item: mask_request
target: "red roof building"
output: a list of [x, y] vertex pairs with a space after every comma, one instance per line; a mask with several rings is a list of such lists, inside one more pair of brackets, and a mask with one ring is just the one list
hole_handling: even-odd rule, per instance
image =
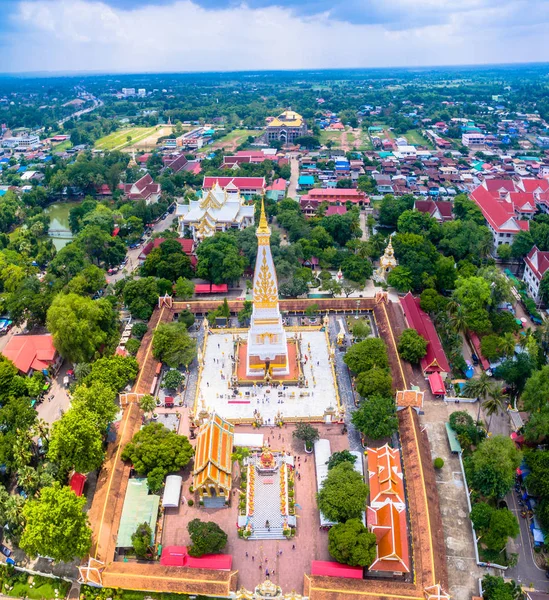
[[484, 370], [488, 370], [490, 368], [490, 364], [488, 360], [482, 355], [481, 348], [481, 343], [479, 338], [477, 334], [471, 331], [468, 335], [475, 352]]
[[523, 280], [526, 284], [530, 295], [536, 302], [539, 300], [539, 293], [540, 283], [545, 273], [549, 268], [549, 252], [539, 251], [536, 245], [532, 249], [524, 259], [525, 269], [523, 276]]
[[316, 201], [321, 202], [325, 201], [331, 204], [344, 204], [347, 202], [360, 205], [369, 205], [370, 201], [369, 197], [362, 191], [357, 189], [343, 188], [314, 188], [309, 190], [307, 194], [301, 197], [301, 200]]
[[404, 483], [399, 450], [391, 448], [387, 444], [378, 448], [367, 448], [368, 473], [370, 492], [370, 506], [377, 508], [388, 502], [392, 502], [398, 505], [399, 508], [405, 508], [405, 500]]
[[[195, 253], [195, 243], [193, 239], [183, 238], [177, 238], [175, 241], [179, 242], [183, 251], [191, 260], [191, 264], [194, 268], [196, 266], [197, 260]], [[142, 262], [145, 260], [152, 250], [158, 248], [167, 239], [161, 238], [156, 238], [156, 239], [149, 241], [143, 248], [138, 258], [138, 260]]]
[[159, 199], [161, 194], [161, 188], [160, 184], [154, 182], [150, 174], [148, 173], [132, 184], [123, 184], [120, 186], [127, 198], [138, 201], [143, 199], [148, 204], [156, 203]]
[[416, 200], [414, 204], [414, 209], [420, 212], [428, 214], [439, 222], [445, 222], [453, 219], [453, 213], [452, 211], [453, 203], [446, 201], [422, 200]]
[[409, 328], [415, 329], [428, 343], [426, 355], [422, 358], [420, 362], [424, 375], [437, 371], [442, 373], [443, 377], [451, 371], [439, 338], [431, 319], [420, 307], [420, 298], [415, 298], [409, 291], [400, 301]]
[[61, 358], [54, 347], [52, 335], [48, 334], [42, 335], [14, 335], [7, 343], [2, 352], [3, 356], [12, 361], [20, 373], [31, 376], [34, 371], [57, 370], [61, 363]]
[[246, 197], [256, 195], [264, 195], [266, 184], [264, 177], [219, 177], [211, 176], [209, 177], [204, 177], [202, 189], [206, 192], [212, 189], [217, 182], [222, 189], [228, 188], [237, 190], [242, 195]]

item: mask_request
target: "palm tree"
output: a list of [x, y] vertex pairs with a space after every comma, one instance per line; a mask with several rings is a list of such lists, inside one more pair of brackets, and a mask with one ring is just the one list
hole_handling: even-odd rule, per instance
[[156, 402], [153, 396], [149, 394], [145, 394], [139, 401], [139, 405], [142, 410], [146, 413], [151, 413], [155, 410], [156, 406]]
[[510, 332], [506, 332], [501, 338], [500, 346], [502, 351], [506, 357], [513, 356], [515, 350], [516, 342], [517, 344], [514, 334]]
[[37, 472], [33, 467], [29, 466], [25, 466], [18, 469], [17, 474], [17, 480], [19, 487], [21, 487], [27, 495], [32, 496], [35, 494], [39, 486], [39, 476]]
[[465, 312], [462, 306], [454, 302], [450, 302], [452, 303], [448, 303], [447, 309], [450, 315], [450, 322], [454, 330], [458, 333], [464, 333], [468, 330], [468, 326], [466, 317]]
[[487, 427], [487, 431], [491, 430], [490, 429], [492, 417], [494, 414], [498, 414], [505, 409], [504, 394], [502, 388], [498, 385], [494, 383], [489, 393], [489, 397], [482, 403], [482, 407], [485, 411], [489, 419]]
[[466, 382], [463, 389], [464, 393], [471, 397], [477, 397], [479, 400], [479, 407], [477, 417], [477, 423], [480, 417], [481, 400], [484, 401], [493, 389], [493, 380], [483, 371], [478, 378], [472, 379]]

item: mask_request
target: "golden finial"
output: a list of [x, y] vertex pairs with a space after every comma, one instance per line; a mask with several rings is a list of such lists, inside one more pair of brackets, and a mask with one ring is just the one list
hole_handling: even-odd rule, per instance
[[264, 201], [262, 197], [261, 202], [261, 213], [260, 218], [259, 225], [256, 232], [258, 234], [270, 234], [270, 230], [268, 224], [265, 212]]

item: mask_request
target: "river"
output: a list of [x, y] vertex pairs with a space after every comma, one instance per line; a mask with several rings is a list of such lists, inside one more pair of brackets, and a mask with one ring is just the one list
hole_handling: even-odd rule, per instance
[[50, 216], [50, 232], [49, 236], [52, 240], [57, 251], [61, 249], [71, 241], [73, 236], [69, 226], [69, 213], [72, 208], [80, 204], [80, 202], [67, 201], [52, 204], [47, 207], [44, 212]]

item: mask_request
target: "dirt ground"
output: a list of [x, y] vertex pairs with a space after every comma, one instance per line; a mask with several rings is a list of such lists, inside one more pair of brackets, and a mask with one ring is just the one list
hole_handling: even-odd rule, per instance
[[[274, 570], [271, 580], [282, 586], [285, 592], [295, 591], [301, 594], [303, 589], [303, 573], [310, 572], [310, 560], [331, 560], [327, 550], [328, 532], [320, 530], [319, 516], [315, 496], [317, 489], [314, 462], [314, 455], [305, 454], [302, 443], [292, 438], [293, 425], [288, 425], [282, 429], [265, 427], [260, 430], [270, 441], [272, 449], [291, 451], [299, 460], [297, 470], [302, 477], [295, 482], [298, 523], [296, 536], [291, 540], [245, 540], [238, 537], [236, 527], [238, 507], [235, 497], [229, 508], [215, 510], [199, 507], [196, 502], [192, 508], [182, 503], [178, 509], [166, 509], [164, 520], [162, 546], [189, 544], [189, 538], [186, 528], [187, 523], [194, 518], [215, 521], [228, 534], [229, 540], [225, 552], [233, 555], [233, 569], [238, 570], [238, 585], [250, 590], [265, 579], [265, 569]], [[322, 438], [329, 439], [332, 452], [349, 448], [347, 436], [341, 434], [341, 425], [318, 425]], [[187, 501], [192, 495], [188, 491], [193, 478], [188, 467], [183, 474], [183, 495]], [[233, 492], [236, 496], [239, 483], [238, 466], [233, 469]], [[240, 433], [259, 431], [250, 427], [237, 426], [236, 431]], [[277, 555], [281, 549], [283, 555]]]

